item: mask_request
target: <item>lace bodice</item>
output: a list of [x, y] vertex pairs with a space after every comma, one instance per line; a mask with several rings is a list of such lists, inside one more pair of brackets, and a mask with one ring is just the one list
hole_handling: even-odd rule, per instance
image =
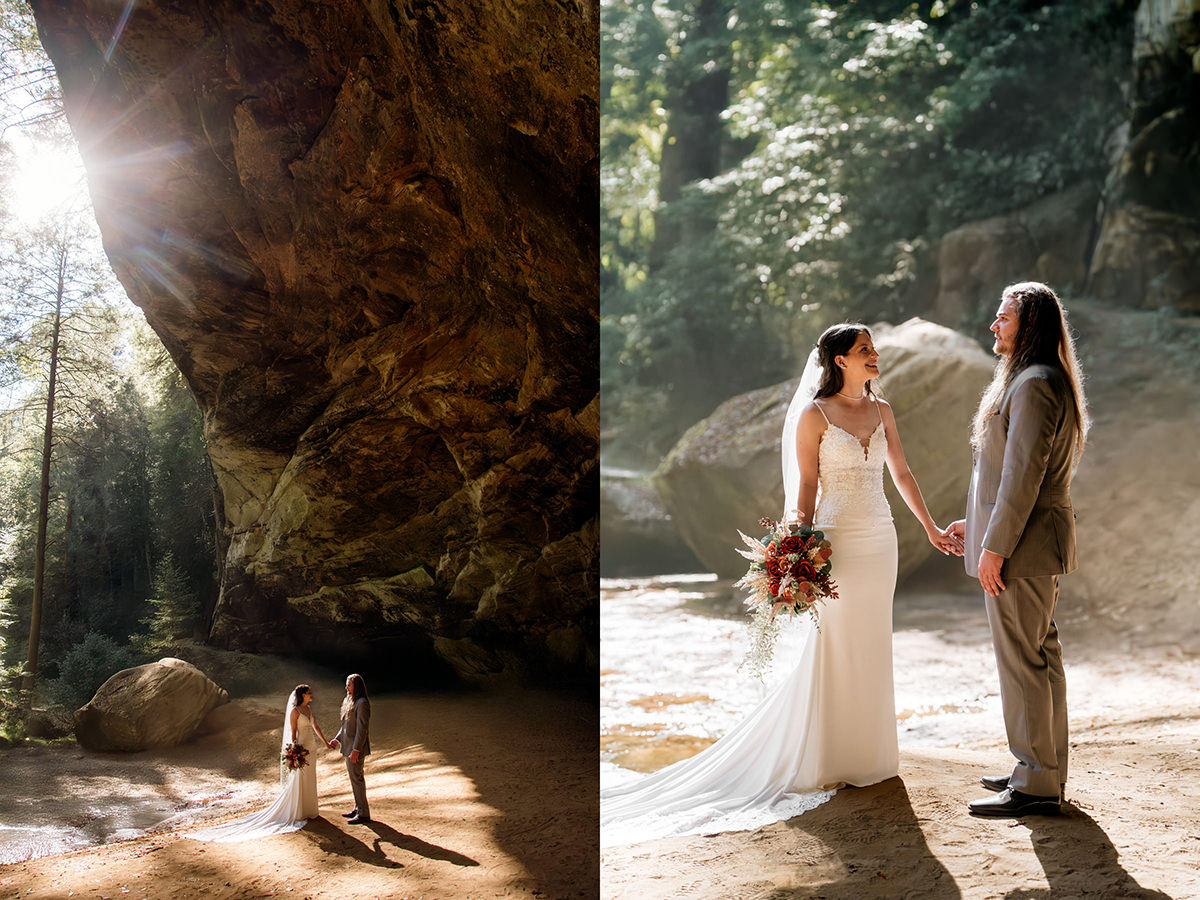
[[850, 521], [865, 522], [892, 518], [883, 487], [883, 469], [887, 453], [887, 441], [882, 420], [872, 434], [865, 448], [857, 437], [832, 423], [827, 424], [819, 448], [818, 493], [815, 520], [817, 526], [833, 526]]

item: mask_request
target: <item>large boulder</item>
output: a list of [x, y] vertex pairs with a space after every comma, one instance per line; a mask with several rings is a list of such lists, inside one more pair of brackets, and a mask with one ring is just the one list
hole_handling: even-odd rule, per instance
[[78, 742], [89, 749], [101, 751], [135, 751], [176, 745], [189, 739], [210, 711], [229, 700], [228, 694], [193, 665], [180, 659], [165, 658], [157, 662], [123, 670], [110, 677], [87, 704], [74, 713], [75, 731]]
[[1007, 215], [968, 223], [944, 235], [938, 246], [938, 287], [932, 315], [941, 323], [957, 326], [964, 321], [972, 321], [982, 309], [987, 316], [998, 302], [1002, 287], [1020, 280], [1040, 280], [1060, 290], [1084, 285], [1087, 275], [1087, 257], [1099, 196], [1097, 185], [1081, 183]]
[[1089, 289], [1099, 297], [1126, 305], [1200, 313], [1200, 170], [1200, 117], [1196, 112], [1200, 99], [1200, 0], [1142, 0], [1135, 16], [1133, 81], [1130, 92], [1130, 120], [1124, 132], [1126, 143], [1111, 170], [1105, 188], [1105, 211], [1090, 268]]
[[[734, 578], [745, 572], [745, 562], [734, 552], [738, 529], [753, 535], [762, 532], [757, 523], [760, 517], [780, 515], [783, 496], [780, 450], [783, 419], [799, 379], [733, 397], [685, 433], [655, 473], [654, 481], [681, 535], [703, 563], [721, 577]], [[945, 327], [915, 318], [895, 327], [873, 326], [872, 330], [881, 358], [881, 388], [893, 407], [909, 465], [917, 477], [932, 515], [942, 525], [964, 513], [971, 465], [968, 430], [980, 396], [995, 367], [992, 359], [976, 342]], [[915, 571], [933, 552], [919, 524], [909, 513], [888, 478], [884, 481], [897, 526], [901, 579]]]
[[218, 647], [291, 653], [400, 677], [511, 674], [594, 683], [598, 610], [598, 4], [269, 0], [249, 4], [32, 0], [40, 33], [61, 80], [66, 113], [80, 142], [106, 251], [121, 282], [174, 359], [199, 402], [219, 493], [223, 566], [209, 637]]
[[608, 577], [662, 574], [697, 571], [701, 568], [699, 561], [681, 538], [656, 491], [648, 474], [629, 470], [601, 468], [600, 518], [601, 524], [601, 574]]

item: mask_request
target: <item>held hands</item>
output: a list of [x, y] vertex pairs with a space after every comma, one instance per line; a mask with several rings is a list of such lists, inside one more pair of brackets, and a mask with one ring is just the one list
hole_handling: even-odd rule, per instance
[[965, 538], [965, 520], [961, 519], [950, 523], [941, 533], [942, 537], [948, 541], [951, 545], [949, 552], [960, 557], [964, 556]]
[[339, 742], [336, 738], [332, 740], [326, 742], [326, 744], [328, 749], [335, 750], [339, 747]]
[[961, 522], [952, 523], [944, 530], [939, 530], [935, 524], [926, 529], [927, 536], [931, 544], [945, 555], [963, 556], [963, 533], [961, 528], [955, 532], [955, 526], [963, 524]]

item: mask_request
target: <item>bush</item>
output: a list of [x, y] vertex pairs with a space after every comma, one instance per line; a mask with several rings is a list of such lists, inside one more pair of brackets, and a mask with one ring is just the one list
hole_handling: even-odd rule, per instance
[[119, 645], [107, 636], [92, 632], [65, 654], [59, 664], [59, 677], [48, 682], [47, 687], [52, 703], [72, 711], [85, 704], [110, 676], [121, 670], [138, 664], [138, 660], [131, 648]]

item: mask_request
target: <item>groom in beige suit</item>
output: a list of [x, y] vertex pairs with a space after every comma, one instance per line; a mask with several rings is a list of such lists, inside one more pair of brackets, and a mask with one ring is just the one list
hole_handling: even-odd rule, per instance
[[995, 336], [994, 351], [1000, 358], [993, 382], [985, 393], [976, 417], [972, 442], [975, 456], [965, 519], [954, 523], [946, 530], [963, 539], [965, 570], [981, 583], [999, 672], [1003, 711], [1009, 746], [1018, 762], [1010, 775], [984, 776], [982, 784], [997, 794], [968, 804], [973, 815], [1014, 817], [1059, 812], [1067, 775], [1068, 737], [1065, 681], [1061, 647], [1054, 619], [1059, 577], [1076, 569], [1075, 521], [1068, 489], [1086, 437], [1088, 420], [1075, 351], [1060, 301], [1048, 286], [1028, 281], [1005, 288], [991, 331]]

